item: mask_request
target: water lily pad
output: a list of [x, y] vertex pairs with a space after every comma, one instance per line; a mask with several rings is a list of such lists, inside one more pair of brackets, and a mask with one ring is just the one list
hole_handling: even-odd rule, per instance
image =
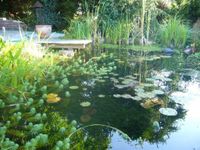
[[130, 88], [134, 87], [139, 83], [137, 81], [133, 81], [127, 84], [119, 85], [121, 84], [114, 85], [116, 88], [121, 89], [126, 88]]
[[157, 95], [153, 92], [146, 92], [146, 97], [149, 98], [153, 98]]
[[121, 96], [120, 94], [113, 94], [113, 97], [118, 98], [122, 97]]
[[61, 99], [62, 98], [58, 97], [58, 94], [52, 93], [51, 93], [47, 95], [47, 102], [50, 103], [56, 103], [60, 101]]
[[82, 102], [79, 104], [83, 107], [88, 107], [92, 104], [90, 102], [86, 101]]
[[69, 89], [74, 90], [79, 89], [79, 87], [77, 86], [70, 86]]
[[153, 87], [155, 85], [148, 83], [144, 83], [143, 86], [146, 87]]
[[133, 97], [129, 94], [123, 94], [122, 93], [121, 98], [128, 99], [132, 99]]
[[130, 78], [128, 79], [136, 80], [138, 78], [131, 75], [127, 75], [127, 76], [124, 77], [126, 78]]
[[177, 115], [177, 111], [175, 109], [171, 108], [160, 108], [159, 111], [161, 114], [168, 116], [176, 116]]
[[136, 93], [137, 95], [138, 96], [142, 98], [148, 98], [148, 95], [144, 92], [138, 92]]
[[139, 93], [143, 93], [144, 91], [144, 89], [142, 88], [138, 88], [140, 87], [134, 89], [134, 90]]
[[134, 96], [133, 98], [132, 96], [132, 99], [138, 101], [142, 100], [142, 98], [138, 96]]
[[98, 97], [101, 98], [105, 98], [105, 95], [101, 94], [99, 94]]
[[163, 100], [159, 100], [158, 98], [152, 98], [154, 99], [149, 99], [147, 100], [143, 103], [141, 103], [141, 106], [147, 109], [150, 108], [155, 107], [153, 106], [159, 105], [163, 106], [164, 104]]
[[120, 82], [116, 79], [117, 78], [112, 77], [109, 79], [116, 84]]
[[124, 79], [121, 83], [125, 85], [129, 84], [134, 80], [130, 79]]
[[157, 95], [163, 95], [164, 93], [164, 91], [160, 90], [153, 90], [152, 92]]
[[173, 80], [169, 78], [165, 78], [164, 80], [168, 82], [171, 82]]
[[87, 88], [83, 88], [83, 91], [87, 91]]
[[156, 80], [153, 78], [146, 78], [146, 81], [153, 82]]
[[124, 80], [124, 77], [120, 77], [117, 79], [121, 80]]

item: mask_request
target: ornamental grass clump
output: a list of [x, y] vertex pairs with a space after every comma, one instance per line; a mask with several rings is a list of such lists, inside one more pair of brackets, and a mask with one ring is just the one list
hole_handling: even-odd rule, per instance
[[175, 48], [183, 48], [185, 46], [187, 38], [188, 38], [188, 33], [189, 31], [186, 25], [183, 24], [182, 20], [181, 20], [177, 18], [170, 18], [169, 20], [160, 25], [160, 29], [158, 35], [159, 43], [163, 45], [164, 46]]

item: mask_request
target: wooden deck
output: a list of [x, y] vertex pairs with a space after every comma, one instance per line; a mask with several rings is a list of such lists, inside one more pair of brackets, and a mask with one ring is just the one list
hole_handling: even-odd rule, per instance
[[41, 44], [43, 44], [47, 46], [48, 47], [56, 48], [71, 49], [84, 49], [93, 42], [91, 41], [93, 40], [72, 40], [56, 39], [51, 39], [49, 40], [41, 40], [36, 43]]

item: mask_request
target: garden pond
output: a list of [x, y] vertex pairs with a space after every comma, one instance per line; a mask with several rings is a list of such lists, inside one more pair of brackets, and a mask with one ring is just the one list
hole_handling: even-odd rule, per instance
[[10, 60], [10, 63], [2, 63], [1, 89], [0, 110], [1, 114], [0, 129], [0, 149], [25, 150], [64, 150], [68, 149], [73, 150], [129, 150], [133, 149], [142, 150], [166, 150], [170, 149], [175, 150], [200, 150], [200, 118], [199, 114], [200, 80], [200, 71], [196, 70], [188, 65], [185, 60], [187, 56], [177, 53], [171, 56], [158, 52], [153, 52], [116, 49], [106, 49], [102, 52], [98, 51], [85, 50], [78, 53], [71, 59], [54, 54], [46, 56], [40, 59], [41, 63], [37, 66], [38, 58], [31, 61], [25, 59], [24, 55], [20, 55], [21, 49], [13, 47], [9, 48], [10, 52], [5, 54], [11, 54], [18, 50], [16, 55], [2, 55], [1, 60], [2, 62]]
[[70, 136], [74, 136], [79, 131], [83, 132], [80, 139], [81, 143], [72, 145], [71, 149], [89, 149], [129, 150], [133, 149], [144, 150], [166, 150], [170, 149], [175, 150], [200, 150], [200, 118], [199, 114], [200, 96], [200, 71], [191, 68], [187, 68], [183, 61], [184, 57], [175, 55], [173, 56], [167, 56], [161, 53], [157, 54], [140, 52], [136, 52], [128, 51], [118, 51], [113, 54], [117, 67], [114, 71], [104, 72], [97, 76], [71, 76], [69, 86], [63, 94], [59, 103], [51, 104], [54, 110], [60, 113], [64, 116], [66, 115], [69, 120], [77, 120], [79, 129]]

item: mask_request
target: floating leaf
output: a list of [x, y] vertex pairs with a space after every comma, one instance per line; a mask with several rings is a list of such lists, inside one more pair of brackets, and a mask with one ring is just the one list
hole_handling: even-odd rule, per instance
[[124, 77], [120, 77], [117, 79], [121, 80], [124, 80]]
[[154, 82], [156, 80], [153, 78], [146, 78], [145, 80], [150, 82]]
[[157, 95], [163, 95], [164, 93], [164, 91], [160, 90], [153, 90], [152, 92]]
[[101, 94], [99, 94], [98, 97], [101, 98], [105, 98], [105, 95]]
[[153, 92], [146, 92], [146, 97], [149, 98], [153, 98], [157, 95]]
[[129, 94], [122, 94], [121, 97], [127, 99], [132, 99], [133, 97]]
[[138, 91], [140, 92], [136, 92], [136, 95], [142, 98], [154, 98], [156, 95], [154, 93], [150, 92], [146, 92]]
[[147, 100], [143, 103], [141, 103], [141, 106], [148, 109], [149, 108], [151, 108], [157, 105], [159, 105], [163, 106], [164, 104], [164, 102], [163, 101], [156, 98], [152, 99], [149, 99]]
[[137, 81], [133, 81], [128, 84], [122, 85], [117, 84], [119, 85], [114, 85], [115, 87], [119, 89], [128, 88], [134, 87], [139, 83]]
[[122, 97], [121, 96], [120, 94], [113, 94], [113, 97], [118, 98]]
[[132, 99], [138, 101], [142, 100], [142, 98], [138, 96], [134, 96], [133, 98], [132, 96]]
[[139, 93], [143, 93], [144, 91], [144, 89], [139, 87], [137, 88], [134, 89], [134, 90]]
[[52, 93], [51, 93], [47, 95], [47, 102], [50, 103], [56, 103], [60, 101], [61, 99], [62, 98], [58, 97], [58, 94]]
[[79, 104], [83, 107], [88, 107], [92, 104], [90, 102], [86, 101], [82, 102]]
[[161, 114], [168, 116], [176, 116], [177, 115], [177, 111], [175, 109], [171, 108], [160, 108], [159, 111]]
[[101, 79], [95, 81], [98, 81], [96, 82], [102, 83], [107, 82], [105, 80]]
[[87, 88], [83, 88], [83, 91], [87, 91]]
[[110, 80], [115, 83], [119, 83], [119, 82], [116, 78], [112, 77], [111, 76]]
[[146, 87], [153, 87], [155, 85], [148, 83], [144, 83], [143, 86]]
[[171, 82], [173, 80], [169, 78], [165, 78], [164, 80], [168, 82]]
[[79, 87], [77, 86], [70, 86], [69, 89], [74, 90], [79, 89]]
[[138, 78], [131, 75], [127, 75], [127, 76], [124, 77], [126, 78], [130, 78], [128, 79], [136, 80]]
[[131, 83], [133, 80], [131, 79], [124, 79], [122, 82], [122, 84], [126, 85]]

